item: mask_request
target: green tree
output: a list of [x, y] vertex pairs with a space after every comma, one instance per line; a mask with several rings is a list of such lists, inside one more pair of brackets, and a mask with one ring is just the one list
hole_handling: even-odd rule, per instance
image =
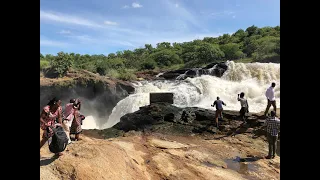
[[214, 45], [207, 43], [203, 43], [198, 50], [198, 57], [200, 61], [206, 63], [214, 61], [221, 60], [225, 55], [223, 51], [221, 51], [218, 45]]
[[239, 43], [243, 41], [246, 36], [247, 38], [248, 34], [248, 33], [241, 29], [240, 29], [237, 31], [232, 35], [235, 39], [234, 43]]
[[218, 37], [219, 43], [221, 45], [226, 44], [232, 42], [232, 39], [230, 35], [228, 34], [223, 34], [223, 35]]
[[69, 70], [73, 63], [73, 59], [71, 57], [68, 53], [60, 52], [58, 54], [54, 59], [50, 61], [50, 65], [51, 67], [59, 76], [60, 77], [64, 76], [67, 71]]
[[154, 49], [151, 44], [145, 44], [145, 48], [148, 53], [151, 54], [154, 50]]
[[248, 36], [257, 35], [258, 31], [258, 27], [257, 27], [253, 25], [249, 27], [246, 29], [246, 31], [248, 34]]
[[167, 66], [173, 65], [175, 64], [179, 64], [183, 62], [180, 57], [171, 50], [167, 49], [164, 49], [160, 51], [153, 54], [152, 54], [151, 58], [154, 59], [158, 66], [162, 67]]
[[151, 70], [156, 69], [154, 68], [158, 65], [157, 64], [153, 59], [149, 58], [147, 59], [143, 62], [141, 66], [141, 70], [148, 69], [146, 70]]
[[233, 60], [243, 58], [244, 54], [243, 53], [240, 49], [240, 45], [235, 43], [227, 43], [229, 44], [221, 45], [220, 48], [224, 53], [225, 54], [225, 58], [229, 60]]
[[266, 36], [256, 41], [257, 45], [257, 49], [256, 52], [253, 53], [253, 58], [256, 60], [261, 60], [274, 56], [280, 55], [280, 38], [276, 37], [268, 36]]
[[259, 39], [263, 37], [260, 35], [252, 35], [254, 36], [246, 37], [244, 40], [244, 45], [243, 52], [247, 54], [250, 58], [253, 52], [254, 53], [256, 51], [257, 47], [257, 41], [255, 41]]

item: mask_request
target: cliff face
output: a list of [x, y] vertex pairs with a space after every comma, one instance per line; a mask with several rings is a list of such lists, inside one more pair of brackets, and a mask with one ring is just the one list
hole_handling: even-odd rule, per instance
[[66, 77], [57, 79], [40, 78], [40, 112], [42, 107], [47, 104], [50, 98], [56, 96], [62, 100], [64, 104], [68, 102], [72, 98], [81, 98], [84, 102], [82, 108], [82, 113], [87, 114], [92, 114], [92, 113], [101, 118], [107, 118], [110, 114], [112, 110], [120, 100], [128, 96], [129, 94], [134, 92], [134, 88], [131, 83], [109, 78], [96, 75], [87, 71], [80, 71], [76, 72], [72, 72], [68, 73]]

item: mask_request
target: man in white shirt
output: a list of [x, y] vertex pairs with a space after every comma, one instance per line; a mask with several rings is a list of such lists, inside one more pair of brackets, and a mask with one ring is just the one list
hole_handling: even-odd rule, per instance
[[274, 94], [274, 89], [276, 85], [274, 82], [273, 82], [269, 88], [267, 89], [265, 94], [267, 98], [268, 102], [264, 115], [266, 116], [266, 115], [269, 111], [270, 106], [272, 105], [275, 113], [276, 113], [276, 102]]

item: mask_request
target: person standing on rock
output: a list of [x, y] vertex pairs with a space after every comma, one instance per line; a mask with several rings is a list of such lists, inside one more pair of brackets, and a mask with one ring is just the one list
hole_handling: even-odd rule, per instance
[[223, 106], [221, 105], [227, 106], [226, 105], [222, 100], [221, 101], [219, 97], [216, 98], [218, 99], [214, 101], [213, 105], [210, 106], [214, 107], [215, 105], [216, 109], [215, 116], [216, 124], [217, 128], [218, 126], [218, 121], [219, 117], [222, 118], [222, 116]]
[[[58, 98], [53, 98], [43, 109], [40, 116], [40, 126], [43, 131], [44, 131], [43, 134], [42, 139], [40, 142], [40, 149], [42, 148], [44, 144], [48, 141], [49, 138], [53, 136], [53, 132], [52, 128], [56, 128], [56, 124], [55, 122], [58, 118], [58, 123], [61, 124], [62, 124], [62, 113], [61, 100], [57, 99]], [[62, 152], [55, 154], [60, 156], [64, 154], [60, 153]]]
[[73, 104], [73, 108], [74, 112], [73, 119], [70, 130], [70, 135], [73, 134], [75, 135], [75, 140], [79, 141], [80, 139], [81, 141], [80, 135], [82, 131], [81, 125], [82, 123], [82, 116], [80, 115], [81, 103], [81, 102], [78, 98]]
[[267, 98], [267, 102], [268, 101], [266, 109], [264, 115], [266, 116], [269, 111], [270, 106], [272, 105], [273, 106], [273, 110], [274, 110], [276, 114], [276, 102], [274, 93], [274, 89], [276, 85], [274, 82], [273, 82], [269, 88], [267, 89], [265, 94]]
[[240, 101], [241, 107], [240, 112], [240, 116], [241, 120], [245, 122], [245, 118], [246, 120], [245, 115], [247, 113], [249, 113], [249, 106], [247, 100], [244, 98], [245, 94], [246, 93], [240, 92], [242, 93], [238, 94], [238, 96], [237, 100]]
[[268, 143], [269, 145], [269, 149], [268, 156], [266, 156], [266, 159], [273, 159], [275, 156], [276, 152], [276, 148], [278, 136], [278, 134], [280, 131], [280, 120], [276, 117], [276, 113], [275, 111], [271, 111], [271, 117], [267, 118], [265, 122], [264, 126], [266, 126], [267, 136]]
[[62, 125], [66, 133], [69, 140], [68, 139], [68, 144], [72, 143], [71, 142], [70, 135], [70, 127], [72, 122], [74, 118], [74, 104], [76, 101], [75, 99], [71, 99], [69, 103], [65, 105], [65, 109], [63, 113], [63, 123]]

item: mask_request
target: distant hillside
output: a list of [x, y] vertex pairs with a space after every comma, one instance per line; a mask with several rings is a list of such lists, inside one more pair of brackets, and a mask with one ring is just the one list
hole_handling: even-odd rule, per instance
[[69, 68], [86, 70], [95, 73], [125, 80], [136, 79], [135, 72], [147, 70], [171, 70], [188, 67], [198, 67], [202, 65], [215, 62], [219, 62], [227, 60], [233, 60], [243, 62], [252, 62], [257, 61], [261, 62], [272, 61], [280, 62], [280, 26], [272, 27], [265, 27], [259, 28], [255, 26], [251, 26], [244, 30], [240, 29], [231, 35], [227, 34], [217, 37], [206, 37], [202, 40], [198, 39], [190, 42], [178, 43], [172, 43], [166, 42], [158, 43], [155, 48], [150, 44], [146, 44], [144, 48], [138, 48], [132, 51], [126, 50], [108, 54], [108, 56], [102, 55], [83, 55], [72, 53], [59, 52], [56, 56], [48, 54], [44, 55], [40, 54], [40, 72], [45, 72], [52, 71], [63, 77]]

